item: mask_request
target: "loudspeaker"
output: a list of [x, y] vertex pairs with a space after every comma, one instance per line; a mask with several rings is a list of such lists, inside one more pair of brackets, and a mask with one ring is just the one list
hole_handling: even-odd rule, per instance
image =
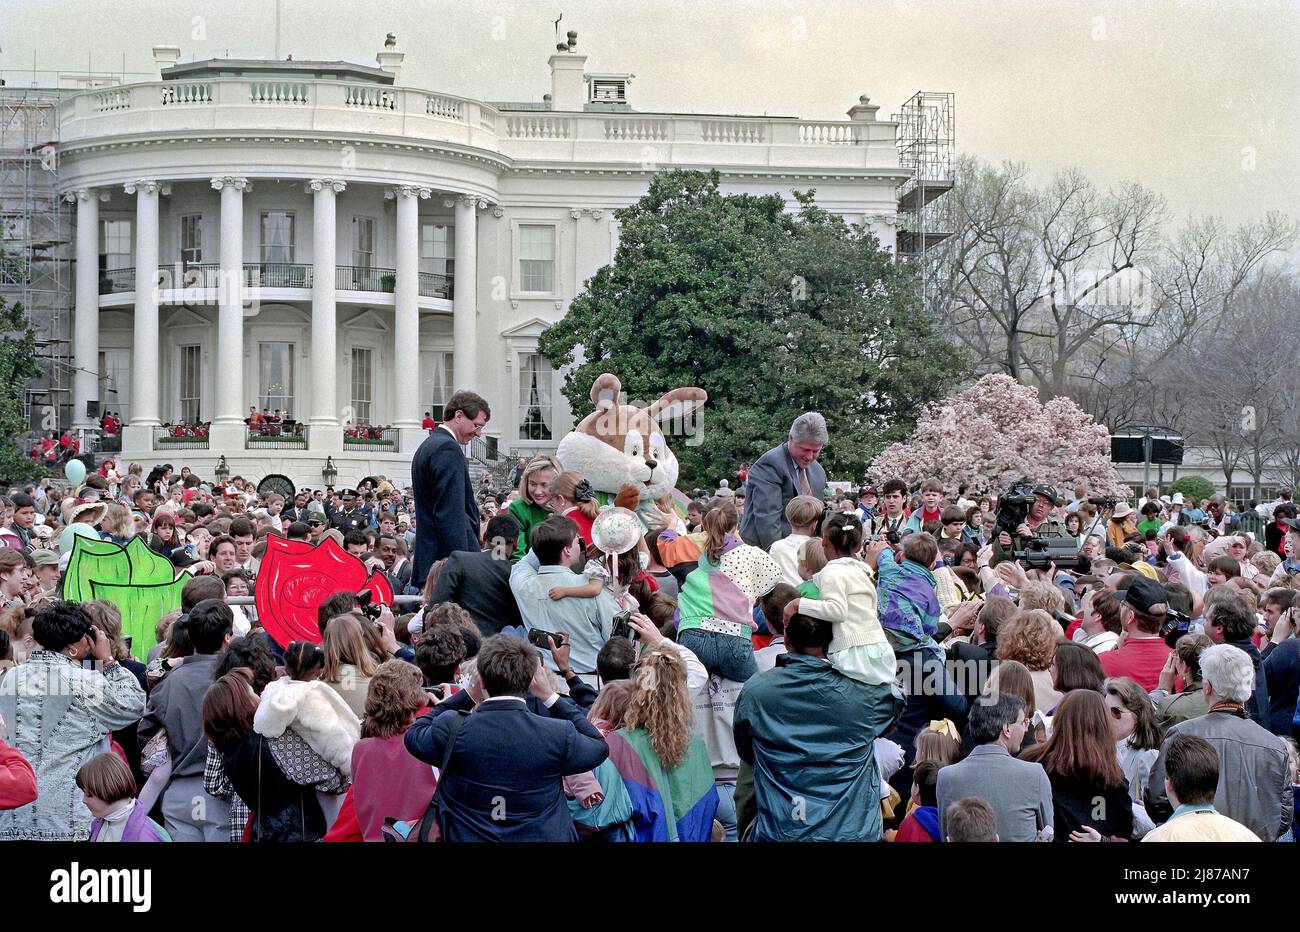
[[86, 417], [89, 418], [97, 419], [101, 416], [100, 403], [98, 400], [89, 400], [86, 404]]

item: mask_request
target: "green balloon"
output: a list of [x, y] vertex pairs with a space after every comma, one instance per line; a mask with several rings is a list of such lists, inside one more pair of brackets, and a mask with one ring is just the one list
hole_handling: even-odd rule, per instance
[[86, 474], [86, 468], [84, 462], [78, 459], [73, 459], [68, 461], [65, 467], [65, 476], [73, 486], [79, 485], [85, 480]]

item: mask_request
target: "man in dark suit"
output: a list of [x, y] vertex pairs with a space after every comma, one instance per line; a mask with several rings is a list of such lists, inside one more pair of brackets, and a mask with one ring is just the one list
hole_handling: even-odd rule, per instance
[[330, 510], [329, 515], [331, 526], [345, 534], [350, 531], [361, 531], [369, 528], [369, 514], [362, 508], [358, 506], [357, 493], [351, 489], [344, 489], [341, 495], [343, 505], [341, 509], [335, 510]]
[[462, 391], [454, 394], [446, 406], [444, 420], [418, 448], [411, 464], [416, 516], [416, 542], [412, 576], [412, 584], [422, 589], [429, 570], [434, 563], [456, 551], [479, 551], [480, 515], [466, 459], [461, 447], [480, 435], [491, 414], [486, 400], [472, 392]]
[[791, 530], [785, 516], [785, 506], [797, 495], [810, 495], [822, 500], [827, 479], [825, 470], [816, 460], [829, 439], [825, 418], [818, 412], [807, 412], [796, 418], [792, 425], [786, 442], [764, 454], [749, 470], [745, 486], [747, 494], [740, 532], [744, 542], [767, 550], [773, 542], [788, 535]]
[[430, 598], [432, 604], [452, 602], [467, 610], [485, 638], [498, 633], [506, 626], [523, 626], [518, 606], [510, 587], [511, 562], [510, 557], [514, 552], [520, 532], [519, 524], [512, 515], [504, 514], [493, 518], [487, 524], [486, 535], [491, 547], [482, 551], [457, 551], [447, 557]]
[[[444, 841], [575, 841], [577, 837], [561, 785], [563, 777], [594, 769], [608, 757], [608, 748], [600, 733], [572, 701], [555, 693], [535, 647], [523, 640], [506, 634], [485, 639], [477, 656], [474, 689], [485, 694], [473, 712], [462, 719], [449, 761], [441, 776], [437, 798]], [[420, 761], [441, 767], [454, 722], [461, 712], [421, 715], [406, 733], [405, 748]], [[525, 699], [529, 693], [542, 701], [550, 716], [530, 712]]]

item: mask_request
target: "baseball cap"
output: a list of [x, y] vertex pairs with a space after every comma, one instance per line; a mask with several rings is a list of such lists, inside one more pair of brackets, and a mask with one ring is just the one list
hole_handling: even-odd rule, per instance
[[1132, 578], [1125, 594], [1124, 601], [1136, 610], [1145, 614], [1151, 614], [1152, 608], [1158, 605], [1163, 606], [1167, 600], [1167, 595], [1162, 587], [1155, 581], [1148, 578], [1144, 575], [1139, 575]]
[[1290, 530], [1300, 532], [1300, 518], [1287, 518], [1282, 519], [1281, 523], [1288, 527]]
[[1042, 484], [1035, 486], [1032, 490], [1033, 495], [1046, 497], [1051, 501], [1053, 505], [1059, 504], [1059, 500], [1056, 489], [1049, 485]]
[[57, 565], [59, 562], [59, 554], [49, 550], [43, 549], [36, 549], [31, 551], [29, 555], [32, 561], [35, 566], [52, 565]]
[[877, 492], [874, 486], [862, 486], [858, 492], [858, 496], [861, 497], [869, 495], [878, 497]]

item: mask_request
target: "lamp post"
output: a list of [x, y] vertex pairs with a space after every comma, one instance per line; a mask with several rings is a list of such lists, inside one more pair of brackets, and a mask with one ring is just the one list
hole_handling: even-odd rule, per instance
[[332, 487], [337, 479], [338, 473], [331, 456], [327, 456], [327, 460], [325, 465], [322, 470], [322, 477], [326, 487]]
[[225, 456], [221, 455], [218, 463], [214, 469], [214, 473], [220, 484], [224, 483], [230, 474], [230, 469], [227, 463]]

